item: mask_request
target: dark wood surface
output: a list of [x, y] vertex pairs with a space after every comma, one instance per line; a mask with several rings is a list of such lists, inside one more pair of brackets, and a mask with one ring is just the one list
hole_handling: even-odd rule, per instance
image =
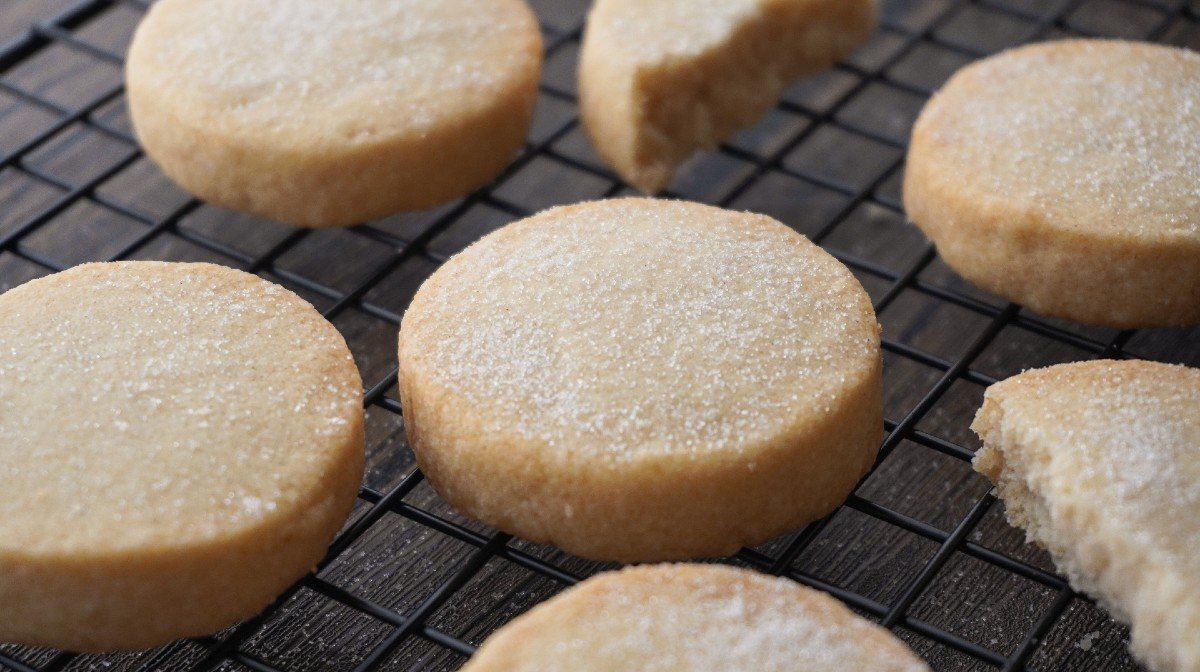
[[[970, 287], [930, 255], [930, 245], [897, 208], [903, 142], [924, 98], [957, 68], [977, 57], [1026, 40], [1075, 33], [1158, 39], [1200, 48], [1200, 2], [1108, 0], [1045, 2], [1041, 0], [885, 0], [883, 28], [845, 64], [790, 88], [783, 105], [723, 148], [690, 160], [670, 188], [674, 195], [771, 214], [849, 260], [877, 303], [889, 348], [885, 355], [886, 415], [893, 423], [912, 417], [920, 435], [900, 441], [854, 496], [783, 569], [804, 581], [849, 591], [864, 605], [891, 607], [904, 598], [942, 544], [975, 509], [983, 515], [912, 599], [907, 615], [1006, 657], [1015, 654], [1052, 607], [1060, 590], [997, 565], [994, 554], [1053, 573], [1052, 562], [1004, 521], [1002, 503], [991, 503], [988, 484], [964, 460], [937, 449], [945, 441], [973, 450], [978, 442], [967, 428], [987, 382], [1035, 366], [1094, 357], [1115, 340], [1125, 355], [1200, 365], [1200, 331], [1178, 328], [1121, 334], [1021, 313], [991, 335], [1004, 302]], [[575, 122], [574, 70], [585, 0], [543, 0], [534, 3], [548, 35], [545, 83], [527, 153], [484, 194], [428, 212], [394, 216], [363, 229], [306, 232], [194, 202], [136, 153], [119, 89], [123, 51], [143, 9], [139, 2], [104, 3], [81, 25], [32, 33], [30, 27], [80, 3], [71, 0], [0, 0], [0, 46], [41, 35], [45, 43], [0, 71], [0, 291], [73, 263], [114, 258], [204, 260], [250, 269], [295, 290], [334, 315], [370, 387], [393, 382], [397, 320], [420, 282], [449, 254], [524, 213], [562, 203], [626, 192], [599, 163]], [[459, 517], [422, 482], [292, 597], [240, 645], [241, 662], [225, 661], [221, 669], [242, 669], [257, 660], [282, 670], [352, 670], [394, 632], [394, 625], [348, 604], [343, 592], [393, 614], [408, 616], [469, 561], [487, 527]], [[496, 627], [564, 587], [561, 582], [494, 556], [426, 620], [426, 626], [477, 645]], [[1073, 596], [1027, 662], [1037, 670], [1136, 670], [1126, 650], [1128, 632], [1085, 598]], [[134, 654], [67, 657], [52, 651], [0, 645], [0, 653], [34, 668], [83, 670], [194, 669], [214, 642], [202, 640]], [[368, 410], [368, 493], [387, 493], [415, 470], [392, 389]], [[381, 670], [456, 670], [466, 657], [421, 637], [408, 637], [384, 656]], [[900, 626], [895, 630], [938, 670], [990, 670], [992, 665]], [[515, 539], [508, 545], [580, 577], [608, 567]], [[762, 568], [793, 546], [799, 531], [725, 561]], [[961, 361], [965, 368], [944, 383], [945, 368]], [[372, 508], [363, 500], [356, 517]]]

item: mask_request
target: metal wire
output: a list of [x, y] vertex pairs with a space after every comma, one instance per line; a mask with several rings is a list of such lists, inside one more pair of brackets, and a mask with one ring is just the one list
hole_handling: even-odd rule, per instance
[[[132, 257], [165, 234], [179, 237], [250, 272], [264, 272], [329, 303], [322, 313], [331, 320], [351, 309], [396, 326], [401, 315], [365, 297], [386, 278], [413, 258], [435, 265], [446, 259], [429, 243], [481, 204], [515, 218], [531, 214], [533, 206], [505, 197], [502, 185], [534, 161], [547, 160], [606, 182], [602, 195], [617, 195], [623, 187], [610, 171], [561, 148], [579, 123], [572, 114], [532, 144], [490, 185], [440, 211], [417, 233], [405, 238], [371, 223], [350, 230], [355, 235], [391, 250], [350, 289], [340, 289], [276, 263], [314, 232], [296, 229], [254, 255], [179, 224], [203, 205], [191, 199], [162, 216], [152, 216], [97, 189], [142, 157], [133, 136], [102, 118], [101, 110], [123, 98], [119, 85], [71, 108], [6, 80], [3, 75], [56, 45], [98, 62], [119, 66], [122, 55], [79, 38], [75, 30], [117, 8], [145, 10], [148, 3], [131, 0], [78, 0], [56, 15], [31, 27], [0, 50], [0, 93], [55, 117], [55, 121], [0, 157], [0, 171], [10, 170], [55, 189], [59, 195], [0, 234], [0, 253], [6, 252], [53, 272], [66, 265], [26, 244], [25, 239], [83, 201], [139, 223], [143, 229], [109, 256], [112, 260]], [[495, 558], [565, 587], [584, 578], [561, 562], [519, 549], [505, 533], [483, 533], [405, 500], [424, 480], [416, 469], [385, 493], [365, 486], [360, 493], [361, 513], [338, 537], [316, 573], [306, 576], [260, 615], [214, 637], [194, 641], [205, 652], [189, 669], [207, 671], [234, 665], [264, 672], [280, 669], [246, 649], [245, 645], [300, 590], [310, 591], [387, 626], [388, 634], [361, 654], [356, 672], [380, 669], [397, 647], [416, 637], [465, 657], [474, 651], [473, 643], [429, 625], [427, 620]], [[1022, 670], [1076, 596], [1061, 577], [972, 541], [970, 537], [996, 500], [985, 492], [949, 532], [854, 494], [843, 507], [936, 544], [938, 548], [904, 584], [898, 598], [885, 603], [795, 569], [795, 561], [829, 525], [834, 515], [795, 533], [774, 553], [745, 548], [732, 560], [825, 590], [889, 628], [899, 628], [959, 652], [973, 660], [1003, 670]], [[1033, 11], [999, 0], [940, 0], [941, 11], [915, 31], [900, 25], [884, 25], [881, 30], [896, 46], [880, 64], [840, 63], [835, 71], [856, 81], [820, 111], [786, 100], [777, 109], [806, 123], [804, 128], [766, 154], [729, 144], [719, 147], [720, 154], [750, 167], [715, 203], [731, 206], [769, 175], [782, 175], [842, 197], [842, 204], [810, 237], [822, 244], [865, 204], [902, 216], [901, 204], [885, 188], [902, 170], [904, 142], [847, 118], [845, 111], [865, 90], [880, 86], [901, 95], [925, 98], [932, 92], [889, 74], [892, 67], [915, 50], [932, 46], [973, 60], [985, 51], [944, 37], [941, 30], [966, 8], [984, 10], [1027, 26], [1026, 41], [1058, 34], [1088, 34], [1071, 18], [1087, 0], [1058, 1], [1051, 11]], [[959, 355], [951, 360], [896, 339], [884, 338], [884, 351], [937, 372], [937, 378], [900, 419], [888, 420], [877, 466], [903, 442], [913, 443], [957, 460], [971, 460], [971, 449], [919, 429], [918, 425], [958, 380], [986, 386], [996, 379], [971, 367], [1002, 331], [1014, 327], [1096, 356], [1121, 357], [1134, 332], [1121, 332], [1106, 341], [1080, 334], [1023, 312], [1017, 305], [995, 305], [966, 292], [923, 278], [937, 257], [929, 245], [902, 271], [832, 249], [828, 250], [860, 274], [887, 284], [874, 303], [880, 313], [904, 294], [914, 292], [940, 304], [951, 304], [987, 320], [987, 324]], [[413, 610], [402, 613], [319, 578], [321, 571], [388, 516], [397, 516], [457, 540], [472, 549]], [[1045, 587], [1055, 595], [1021, 641], [1006, 651], [993, 650], [916, 617], [909, 612], [953, 556], [967, 556]], [[859, 186], [848, 186], [834, 176], [789, 165], [786, 157], [821, 130], [830, 128], [895, 152], [895, 159]], [[76, 123], [118, 143], [126, 150], [104, 170], [76, 184], [32, 164], [26, 158]], [[1144, 38], [1157, 40], [1180, 21], [1200, 27], [1200, 7], [1182, 1], [1110, 0], [1159, 16]], [[76, 654], [58, 651], [35, 665], [16, 653], [0, 652], [0, 667], [20, 672], [52, 672], [71, 666]], [[367, 388], [364, 404], [383, 413], [400, 414], [399, 400], [387, 394], [397, 382], [394, 369]], [[580, 21], [568, 30], [543, 25], [548, 60], [577, 47], [581, 34]], [[574, 106], [573, 88], [545, 83], [542, 98]], [[166, 649], [147, 654], [135, 669], [153, 671], [167, 658]]]

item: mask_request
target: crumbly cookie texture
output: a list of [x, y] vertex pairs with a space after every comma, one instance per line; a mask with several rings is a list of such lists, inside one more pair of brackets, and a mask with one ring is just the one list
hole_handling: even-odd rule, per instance
[[1139, 660], [1158, 672], [1194, 672], [1200, 669], [1200, 563], [1195, 551], [1200, 541], [1200, 524], [1194, 514], [1200, 499], [1200, 369], [1142, 361], [1090, 361], [1028, 371], [990, 387], [972, 427], [985, 442], [975, 459], [975, 468], [995, 482], [1011, 523], [1026, 530], [1029, 539], [1046, 548], [1074, 587], [1095, 597], [1114, 617], [1131, 625], [1132, 651]]
[[462, 195], [493, 178], [520, 148], [530, 123], [541, 65], [541, 39], [536, 18], [522, 0], [356, 0], [350, 3], [321, 0], [163, 0], [152, 7], [133, 38], [127, 61], [127, 91], [134, 128], [147, 153], [171, 178], [196, 195], [217, 204], [303, 226], [347, 225], [400, 211], [430, 207]]
[[0, 640], [83, 651], [147, 648], [181, 637], [209, 634], [257, 612], [318, 562], [351, 509], [363, 471], [363, 418], [361, 378], [342, 337], [312, 306], [287, 290], [243, 272], [208, 264], [122, 262], [86, 265], [30, 282], [0, 296], [0, 517]]
[[833, 510], [872, 464], [882, 434], [879, 331], [868, 296], [846, 268], [806, 239], [768, 217], [676, 201], [622, 199], [556, 208], [497, 230], [449, 261], [422, 286], [402, 320], [399, 349], [400, 387], [408, 436], [422, 468], [442, 496], [461, 511], [511, 532], [592, 558], [643, 561], [726, 554], [795, 528]]
[[1200, 98], [1200, 54], [1180, 48], [1110, 40], [1069, 40], [1026, 46], [975, 63], [958, 72], [926, 106], [915, 125], [905, 173], [904, 200], [909, 216], [935, 242], [942, 257], [961, 275], [981, 287], [1046, 314], [1091, 324], [1128, 328], [1200, 323]]
[[584, 128], [602, 157], [629, 183], [646, 194], [658, 193], [667, 186], [677, 166], [696, 150], [711, 148], [766, 112], [795, 78], [830, 66], [865, 40], [875, 23], [875, 6], [872, 0], [597, 0], [588, 17], [580, 60], [579, 83], [581, 116]]
[[580, 672], [668, 671], [723, 672], [730, 670], [760, 670], [764, 672], [821, 672], [838, 669], [890, 672], [929, 672], [923, 661], [890, 633], [858, 616], [835, 599], [786, 579], [725, 566], [681, 564], [633, 567], [597, 575], [545, 602], [501, 628], [487, 639], [463, 672], [531, 672], [550, 669], [568, 669]]

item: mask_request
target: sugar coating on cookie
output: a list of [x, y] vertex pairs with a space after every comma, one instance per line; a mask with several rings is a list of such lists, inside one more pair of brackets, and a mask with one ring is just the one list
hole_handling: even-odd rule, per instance
[[715, 672], [729, 670], [812, 672], [839, 669], [891, 672], [929, 672], [923, 661], [890, 633], [860, 617], [829, 596], [786, 579], [718, 565], [659, 565], [635, 567], [597, 575], [547, 601], [501, 628], [487, 640], [463, 670], [469, 672], [568, 669], [586, 672], [630, 670]]
[[317, 562], [350, 510], [363, 470], [362, 390], [358, 372], [341, 336], [312, 306], [287, 290], [243, 272], [208, 264], [124, 262], [86, 265], [25, 284], [0, 296], [0, 463], [0, 624], [0, 639], [86, 651], [158, 646], [178, 637], [208, 634], [255, 613]]
[[[552, 209], [491, 234], [448, 262], [423, 285], [401, 323], [400, 382], [407, 427], [418, 458], [438, 492], [467, 513], [535, 540], [551, 541], [582, 555], [623, 559], [673, 559], [734, 551], [742, 543], [762, 540], [822, 515], [837, 505], [872, 462], [881, 432], [879, 336], [870, 300], [847, 269], [807, 240], [770, 218], [683, 202], [624, 199]], [[797, 490], [791, 477], [811, 483]]]
[[1010, 522], [1026, 530], [1030, 539], [1047, 548], [1072, 585], [1098, 599], [1114, 617], [1132, 625], [1132, 650], [1137, 658], [1155, 670], [1200, 670], [1200, 588], [1200, 562], [1194, 550], [1200, 542], [1200, 524], [1193, 512], [1200, 501], [1200, 369], [1143, 361], [1091, 361], [1029, 371], [989, 387], [973, 427], [985, 443], [975, 459], [975, 468], [996, 483]]
[[460, 195], [493, 177], [520, 147], [531, 118], [541, 61], [541, 43], [536, 18], [522, 0], [359, 0], [354, 2], [239, 0], [163, 0], [151, 8], [130, 46], [127, 74], [132, 121], [149, 155], [176, 181], [200, 196], [226, 206], [306, 226], [342, 225], [402, 210], [427, 207]]
[[875, 6], [870, 0], [598, 0], [589, 13], [580, 59], [580, 109], [583, 126], [602, 157], [629, 183], [645, 193], [657, 193], [667, 186], [678, 165], [697, 149], [711, 148], [766, 112], [795, 78], [829, 66], [865, 40], [874, 24]]
[[1042, 312], [1079, 321], [1122, 327], [1156, 326], [1200, 321], [1200, 81], [1200, 54], [1179, 48], [1108, 40], [1068, 40], [1024, 47], [983, 60], [959, 71], [923, 110], [915, 126], [906, 170], [905, 203], [910, 216], [935, 242], [948, 263], [970, 281]]

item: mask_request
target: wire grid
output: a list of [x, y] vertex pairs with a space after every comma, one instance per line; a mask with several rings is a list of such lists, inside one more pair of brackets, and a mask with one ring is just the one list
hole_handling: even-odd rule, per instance
[[[369, 424], [386, 428], [372, 442], [402, 456], [376, 465], [380, 483], [363, 486], [355, 514], [317, 570], [296, 584], [263, 613], [220, 634], [137, 654], [95, 656], [0, 645], [0, 667], [22, 672], [74, 669], [313, 669], [453, 669], [462, 664], [485, 634], [526, 607], [606, 566], [581, 561], [459, 518], [431, 494], [402, 442], [394, 362], [363, 354], [362, 337], [388, 343], [378, 351], [393, 354], [395, 330], [412, 290], [448, 255], [488, 230], [554, 203], [622, 194], [627, 190], [588, 150], [576, 118], [572, 63], [581, 37], [584, 0], [536, 2], [546, 38], [547, 65], [534, 128], [523, 152], [491, 185], [442, 208], [334, 232], [293, 229], [226, 213], [172, 191], [143, 158], [123, 116], [122, 87], [94, 73], [120, 68], [126, 35], [106, 43], [89, 38], [90, 28], [120, 14], [130, 27], [149, 4], [138, 0], [80, 0], [19, 32], [0, 51], [0, 130], [20, 124], [17, 135], [0, 133], [0, 290], [87, 259], [204, 258], [259, 273], [302, 293], [346, 332], [364, 373]], [[900, 635], [940, 669], [1028, 670], [1044, 639], [1068, 615], [1094, 608], [1067, 586], [1035, 549], [981, 539], [981, 522], [1001, 508], [986, 486], [952, 508], [939, 492], [917, 493], [933, 501], [935, 522], [873, 496], [874, 486], [891, 454], [914, 445], [966, 471], [974, 450], [964, 430], [974, 405], [955, 400], [963, 383], [981, 389], [1006, 371], [1055, 359], [1138, 356], [1176, 361], [1196, 357], [1195, 332], [1162, 330], [1157, 334], [1082, 328], [1036, 316], [979, 292], [943, 270], [931, 245], [903, 223], [898, 193], [907, 129], [918, 106], [955, 66], [1020, 42], [1064, 35], [1119, 36], [1200, 44], [1200, 3], [1162, 0], [1067, 0], [1051, 3], [1017, 0], [896, 0], [883, 3], [883, 23], [868, 46], [811, 83], [795, 87], [759, 126], [686, 165], [668, 195], [769, 212], [802, 231], [850, 267], [869, 289], [883, 325], [889, 387], [907, 387], [911, 404], [891, 405], [876, 470], [836, 514], [762, 547], [745, 549], [726, 561], [791, 578], [832, 594]], [[850, 580], [832, 579], [799, 561], [849, 512], [884, 530], [873, 543], [878, 548], [903, 533], [931, 549], [915, 561], [883, 563], [891, 578], [886, 599]], [[951, 603], [987, 602], [973, 574], [945, 589], [944, 575], [965, 557], [982, 569], [1029, 582], [1015, 599], [1036, 591], [1026, 618], [983, 627], [1006, 634], [1000, 645], [918, 607], [946, 589]], [[336, 575], [363, 562], [366, 547], [384, 548], [395, 568], [430, 564], [433, 568], [405, 586], [412, 594], [404, 605]], [[18, 75], [46, 51], [64, 49], [80, 64], [29, 86]], [[55, 145], [81, 128], [96, 148], [87, 150], [99, 163], [85, 171], [67, 160], [54, 163]], [[278, 624], [309, 608], [339, 615], [330, 621], [302, 626], [281, 652], [269, 653]], [[960, 317], [938, 326], [939, 340], [919, 336], [919, 318], [948, 306]], [[901, 333], [889, 332], [889, 308], [915, 300], [925, 302]], [[70, 229], [75, 251], [62, 253], [61, 237], [44, 234], [64, 222], [99, 218], [98, 225]], [[329, 246], [342, 261], [298, 268], [292, 259]], [[1044, 345], [1023, 349], [1016, 362], [1000, 335], [1015, 331]], [[524, 572], [498, 595], [486, 593], [496, 567]], [[454, 542], [419, 547], [411, 558], [388, 543], [417, 536]], [[1106, 641], [1113, 664], [1131, 668], [1117, 625]], [[323, 647], [321, 628], [348, 621], [350, 635]], [[945, 72], [907, 66], [920, 53], [935, 54]], [[906, 248], [904, 263], [878, 261], [879, 249]], [[48, 194], [30, 208], [7, 207], [33, 191]], [[287, 655], [287, 646], [316, 651], [316, 663]], [[68, 77], [84, 82], [85, 96], [57, 85]], [[950, 431], [926, 430], [939, 415]], [[1061, 653], [1049, 659], [1076, 666], [1076, 659]], [[858, 158], [840, 164], [838, 148]], [[878, 222], [893, 220], [903, 228], [884, 229]], [[192, 225], [214, 219], [230, 226]], [[325, 266], [345, 267], [330, 278]]]

